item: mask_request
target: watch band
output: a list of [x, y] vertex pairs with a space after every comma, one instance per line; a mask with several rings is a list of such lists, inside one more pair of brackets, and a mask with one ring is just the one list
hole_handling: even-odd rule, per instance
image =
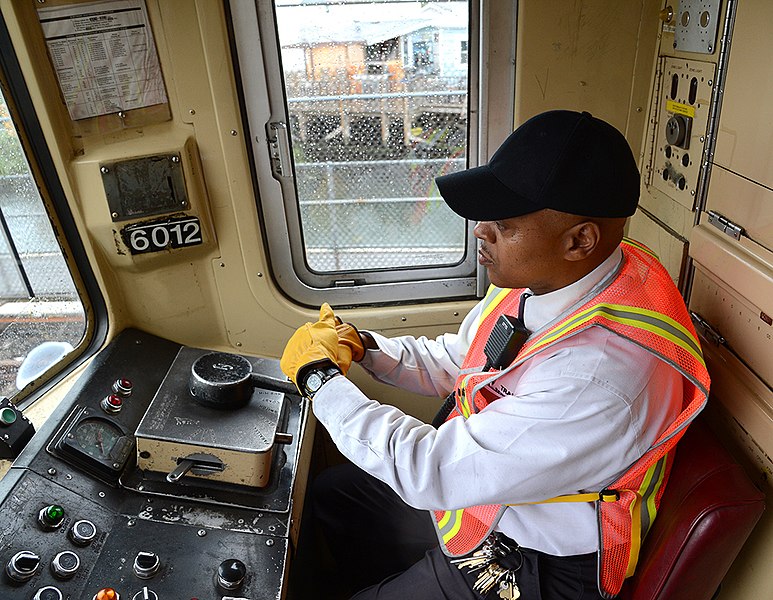
[[310, 367], [303, 375], [301, 388], [305, 397], [311, 399], [322, 386], [325, 383], [334, 377], [343, 373], [338, 366], [330, 364], [314, 366]]

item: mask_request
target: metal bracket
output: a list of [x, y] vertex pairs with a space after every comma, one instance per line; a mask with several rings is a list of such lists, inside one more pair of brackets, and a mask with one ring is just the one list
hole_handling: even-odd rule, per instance
[[744, 231], [743, 227], [731, 221], [716, 211], [708, 211], [708, 223], [715, 227], [730, 237], [739, 241]]
[[679, 6], [675, 24], [674, 49], [681, 51], [694, 52], [706, 54], [712, 54], [716, 47], [715, 43], [719, 24], [720, 0], [679, 0]]

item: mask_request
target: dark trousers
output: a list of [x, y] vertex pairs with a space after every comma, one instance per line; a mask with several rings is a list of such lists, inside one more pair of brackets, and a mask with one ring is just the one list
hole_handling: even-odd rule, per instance
[[[351, 600], [480, 600], [481, 596], [472, 590], [476, 575], [458, 569], [440, 550], [430, 513], [407, 506], [389, 487], [350, 464], [329, 468], [315, 479], [312, 498], [314, 519], [321, 530], [334, 561], [332, 579], [325, 585], [337, 584], [348, 593], [355, 593]], [[600, 600], [596, 582], [596, 554], [565, 557], [557, 557], [521, 548], [523, 563], [517, 574], [522, 600]], [[487, 595], [487, 599], [499, 598], [496, 585]]]

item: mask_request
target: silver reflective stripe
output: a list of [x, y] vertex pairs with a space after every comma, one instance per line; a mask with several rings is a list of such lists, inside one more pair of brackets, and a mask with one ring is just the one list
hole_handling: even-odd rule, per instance
[[654, 469], [649, 483], [647, 488], [642, 494], [641, 521], [641, 540], [644, 539], [656, 515], [650, 514], [649, 508], [649, 500], [657, 491], [660, 487], [661, 482], [660, 479], [668, 456], [666, 453], [658, 462], [653, 465]]

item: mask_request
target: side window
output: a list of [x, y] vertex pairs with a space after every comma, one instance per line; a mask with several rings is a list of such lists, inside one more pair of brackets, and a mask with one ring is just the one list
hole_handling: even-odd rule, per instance
[[0, 396], [12, 398], [51, 367], [63, 360], [82, 342], [86, 328], [85, 311], [55, 235], [37, 185], [32, 176], [4, 97], [0, 93]]
[[434, 182], [435, 177], [477, 164], [477, 122], [471, 123], [469, 114], [478, 114], [477, 71], [477, 2], [462, 0], [418, 2], [395, 0], [298, 3], [289, 0], [257, 1], [257, 10], [244, 2], [231, 1], [232, 22], [246, 110], [253, 145], [259, 197], [275, 278], [286, 293], [301, 303], [318, 304], [321, 300], [350, 304], [422, 299], [472, 297], [477, 293], [475, 241], [471, 224], [453, 213], [444, 203]]

